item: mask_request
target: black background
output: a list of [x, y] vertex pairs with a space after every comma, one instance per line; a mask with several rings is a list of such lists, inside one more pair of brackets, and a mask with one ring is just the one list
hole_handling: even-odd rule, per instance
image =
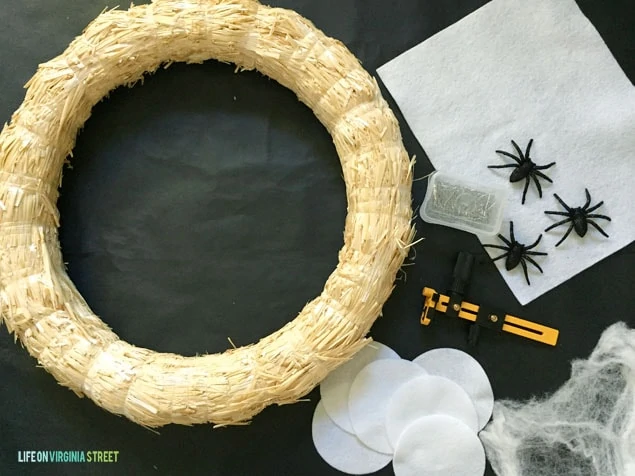
[[[337, 155], [328, 134], [305, 106], [290, 92], [256, 72], [234, 73], [233, 67], [211, 61], [201, 65], [175, 65], [147, 78], [143, 87], [117, 90], [97, 107], [78, 140], [71, 169], [66, 170], [59, 204], [62, 216], [61, 242], [71, 278], [97, 313], [126, 341], [159, 351], [191, 354], [226, 351], [229, 337], [238, 345], [254, 342], [292, 320], [305, 303], [317, 295], [337, 261], [347, 205]], [[172, 425], [153, 432], [108, 413], [57, 384], [3, 329], [0, 333], [0, 474], [112, 474], [313, 475], [339, 474], [320, 459], [312, 445], [310, 427], [318, 391], [309, 394], [310, 402], [265, 409], [249, 426], [213, 430], [209, 425], [186, 427]], [[418, 237], [424, 237], [370, 335], [411, 359], [430, 348], [447, 346], [465, 349], [466, 327], [457, 320], [440, 320], [425, 330], [419, 324], [423, 285], [443, 289], [448, 283], [456, 254], [463, 249], [479, 255], [469, 295], [473, 301], [493, 304], [519, 316], [559, 328], [562, 336], [556, 349], [512, 336], [484, 333], [474, 354], [488, 372], [497, 398], [524, 399], [553, 391], [569, 377], [569, 360], [588, 356], [605, 327], [621, 319], [633, 324], [633, 245], [613, 255], [526, 306], [520, 306], [474, 236], [454, 229], [427, 225], [417, 219]], [[384, 0], [280, 0], [271, 4], [296, 9], [328, 34], [343, 41], [373, 75], [380, 65], [487, 3], [481, 0], [388, 1]], [[0, 121], [7, 121], [25, 96], [22, 88], [39, 64], [61, 53], [86, 24], [111, 3], [101, 0], [3, 0], [0, 10]], [[632, 82], [635, 77], [635, 18], [632, 0], [578, 0], [578, 4], [596, 27]], [[55, 465], [17, 464], [17, 450], [79, 450], [110, 449], [120, 451], [118, 464]], [[421, 178], [433, 169], [386, 92], [400, 120], [407, 150], [418, 158], [415, 176]], [[417, 181], [413, 187], [415, 207], [423, 199], [426, 181]], [[392, 475], [390, 465], [377, 474]]]

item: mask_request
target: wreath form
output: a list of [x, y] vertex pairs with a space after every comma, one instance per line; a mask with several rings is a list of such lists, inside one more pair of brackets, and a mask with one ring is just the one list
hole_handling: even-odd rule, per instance
[[[370, 341], [365, 337], [392, 290], [395, 278], [413, 240], [411, 199], [412, 167], [401, 140], [399, 126], [373, 79], [342, 43], [327, 36], [294, 11], [267, 7], [252, 0], [155, 0], [153, 4], [102, 12], [60, 56], [42, 65], [27, 85], [26, 99], [0, 134], [0, 314], [8, 329], [58, 382], [113, 413], [148, 427], [212, 422], [219, 425], [244, 423], [268, 405], [292, 403], [309, 392], [329, 373]], [[241, 70], [256, 69], [290, 89], [312, 110], [332, 136], [342, 164], [348, 204], [343, 246], [337, 267], [329, 277], [321, 294], [306, 305], [294, 320], [257, 343], [217, 354], [189, 357], [152, 351], [123, 341], [93, 313], [65, 272], [58, 236], [59, 213], [56, 207], [64, 162], [71, 155], [77, 133], [89, 117], [92, 107], [116, 87], [142, 81], [144, 74], [175, 62], [199, 63], [209, 59], [233, 63]]]

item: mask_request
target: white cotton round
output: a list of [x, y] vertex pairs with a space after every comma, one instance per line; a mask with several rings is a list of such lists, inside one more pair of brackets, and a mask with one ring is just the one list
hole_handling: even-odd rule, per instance
[[426, 352], [412, 361], [425, 369], [428, 374], [444, 377], [453, 381], [462, 387], [472, 400], [478, 416], [478, 430], [483, 429], [491, 417], [494, 404], [494, 397], [492, 388], [488, 377], [481, 365], [470, 355], [456, 349], [448, 348], [440, 348]]
[[369, 364], [361, 370], [353, 382], [349, 395], [349, 411], [354, 432], [364, 444], [377, 451], [388, 454], [393, 454], [393, 449], [388, 439], [385, 423], [390, 400], [397, 389], [408, 381], [426, 374], [423, 368], [409, 361], [401, 360], [378, 360]]
[[478, 430], [478, 417], [472, 401], [466, 392], [456, 383], [443, 377], [426, 375], [412, 380], [401, 386], [393, 395], [389, 405], [386, 420], [386, 428], [390, 443], [395, 448], [399, 438], [406, 428], [414, 421], [422, 417], [433, 415], [444, 415], [453, 417], [463, 422], [476, 434]]
[[390, 359], [400, 359], [399, 355], [391, 348], [374, 340], [361, 350], [349, 361], [339, 367], [328, 375], [328, 377], [320, 384], [320, 393], [323, 407], [331, 419], [341, 428], [351, 433], [354, 433], [349, 414], [348, 402], [350, 389], [354, 379], [363, 368], [370, 363], [377, 360]]
[[435, 415], [421, 418], [407, 427], [399, 439], [395, 451], [393, 462], [395, 476], [483, 476], [486, 464], [485, 452], [477, 435], [467, 426], [457, 419], [444, 415]]
[[376, 452], [366, 446], [354, 435], [344, 431], [331, 420], [320, 401], [315, 410], [312, 423], [312, 436], [315, 448], [322, 458], [332, 467], [345, 473], [356, 475], [366, 474], [375, 472], [386, 466], [391, 461], [391, 455]]

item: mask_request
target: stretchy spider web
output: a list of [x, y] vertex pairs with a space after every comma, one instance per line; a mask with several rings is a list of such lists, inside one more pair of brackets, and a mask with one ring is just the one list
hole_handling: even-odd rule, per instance
[[588, 361], [573, 361], [571, 378], [549, 398], [523, 403], [502, 400], [496, 403], [492, 422], [480, 434], [493, 468], [499, 476], [635, 476], [635, 330], [630, 329], [622, 322], [606, 329]]

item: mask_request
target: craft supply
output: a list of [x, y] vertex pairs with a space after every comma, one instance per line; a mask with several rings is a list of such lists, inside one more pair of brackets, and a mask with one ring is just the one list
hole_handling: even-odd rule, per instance
[[517, 163], [512, 164], [498, 165], [489, 165], [488, 168], [493, 169], [514, 168], [509, 177], [509, 181], [513, 183], [525, 180], [521, 204], [525, 204], [526, 197], [530, 182], [533, 180], [540, 198], [542, 198], [542, 187], [539, 180], [541, 178], [551, 183], [551, 179], [541, 171], [548, 169], [557, 163], [553, 162], [546, 165], [538, 165], [533, 162], [530, 157], [530, 150], [534, 140], [530, 138], [524, 155], [520, 148], [514, 140], [511, 141], [513, 146], [519, 156], [514, 155], [502, 150], [496, 150], [496, 152], [512, 159]]
[[474, 263], [474, 257], [471, 253], [465, 252], [459, 252], [457, 258], [453, 272], [452, 281], [448, 293], [450, 300], [448, 304], [447, 315], [453, 317], [457, 317], [466, 292], [470, 282]]
[[362, 369], [355, 379], [351, 387], [349, 395], [349, 409], [351, 421], [356, 435], [364, 444], [377, 451], [392, 455], [393, 449], [389, 441], [385, 423], [390, 400], [397, 389], [406, 382], [426, 374], [425, 370], [420, 366], [406, 360], [379, 360], [371, 363]]
[[[523, 206], [517, 197], [524, 183], [499, 179], [486, 165], [495, 164], [496, 149], [512, 150], [509, 140], [515, 139], [523, 148], [529, 138], [535, 138], [530, 153], [539, 164], [558, 161], [548, 172], [559, 195], [577, 197], [585, 184], [593, 194], [601, 192], [606, 205], [602, 212], [611, 217], [610, 240], [602, 239], [601, 246], [562, 246], [549, 257], [549, 268], [528, 287], [522, 273], [508, 273], [500, 266], [501, 274], [521, 304], [525, 305], [635, 240], [635, 217], [633, 177], [635, 106], [635, 89], [596, 30], [573, 0], [492, 0], [454, 24], [417, 45], [378, 69], [379, 76], [395, 100], [434, 168], [453, 176], [464, 176], [484, 185], [494, 182], [514, 192], [505, 208], [503, 220], [522, 224], [528, 235], [536, 236], [549, 224], [544, 214], [545, 200], [532, 200], [533, 190]], [[556, 233], [546, 233], [541, 244], [548, 250], [562, 237]], [[478, 236], [482, 243], [491, 242], [489, 238]]]
[[413, 360], [415, 364], [419, 365], [430, 375], [440, 376], [451, 380], [458, 384], [471, 398], [478, 416], [478, 430], [482, 429], [490, 419], [494, 402], [493, 391], [486, 373], [479, 363], [471, 356], [461, 351], [450, 348], [439, 348], [424, 353]]
[[[555, 346], [558, 340], [559, 334], [558, 330], [490, 308], [464, 301], [453, 311], [458, 313], [457, 317], [474, 322], [481, 326], [513, 334], [550, 345]], [[424, 297], [424, 308], [420, 320], [422, 325], [430, 325], [432, 313], [448, 314], [450, 297], [440, 294], [433, 289], [426, 287], [422, 293]]]
[[321, 402], [316, 406], [312, 423], [312, 437], [315, 448], [322, 458], [332, 467], [345, 473], [355, 475], [372, 473], [381, 469], [390, 463], [392, 455], [376, 452], [365, 445], [354, 435], [343, 430], [330, 419]]
[[505, 189], [487, 186], [440, 172], [435, 172], [429, 177], [428, 186], [424, 200], [420, 209], [420, 216], [426, 222], [443, 225], [477, 234], [488, 235], [495, 235], [500, 228], [502, 220], [504, 207], [507, 199], [507, 193]]
[[556, 243], [556, 247], [566, 240], [572, 230], [575, 230], [578, 236], [583, 237], [586, 235], [589, 224], [596, 228], [601, 234], [608, 238], [609, 236], [593, 219], [603, 219], [611, 221], [611, 218], [605, 215], [590, 213], [601, 207], [605, 203], [602, 201], [590, 208], [591, 198], [589, 191], [585, 187], [586, 200], [585, 204], [581, 207], [570, 208], [556, 193], [554, 196], [560, 203], [567, 212], [553, 211], [545, 211], [545, 214], [563, 216], [568, 217], [554, 224], [545, 229], [545, 232], [567, 223], [571, 223], [568, 229], [561, 239]]
[[406, 428], [416, 420], [422, 417], [433, 415], [446, 415], [460, 420], [475, 433], [480, 429], [477, 413], [470, 397], [463, 388], [453, 381], [443, 377], [431, 375], [426, 375], [412, 380], [400, 386], [391, 398], [386, 418], [386, 428], [390, 443], [395, 448], [400, 437]]
[[348, 406], [350, 389], [355, 378], [362, 369], [373, 361], [387, 359], [401, 359], [395, 351], [381, 343], [373, 341], [357, 353], [352, 359], [336, 369], [320, 384], [320, 389], [321, 401], [325, 411], [333, 421], [341, 428], [350, 433], [354, 432], [350, 418]]
[[468, 339], [469, 345], [475, 345], [481, 328], [510, 333], [550, 345], [556, 345], [559, 335], [559, 331], [509, 314], [499, 309], [487, 306], [473, 304], [465, 300], [465, 294], [471, 279], [474, 257], [469, 252], [459, 252], [455, 266], [451, 284], [446, 295], [441, 294], [431, 288], [425, 287], [422, 293], [424, 297], [424, 305], [420, 320], [421, 324], [427, 326], [431, 324], [433, 317], [437, 314], [465, 319], [474, 323], [470, 328]]
[[515, 268], [520, 264], [522, 267], [527, 284], [530, 285], [527, 266], [527, 262], [531, 264], [535, 267], [542, 273], [544, 272], [540, 266], [531, 256], [545, 256], [548, 254], [544, 252], [531, 251], [541, 242], [542, 235], [539, 235], [536, 241], [530, 245], [525, 245], [519, 242], [515, 239], [513, 221], [510, 221], [510, 239], [505, 238], [502, 234], [498, 234], [498, 238], [506, 244], [506, 246], [495, 245], [491, 244], [484, 244], [483, 247], [498, 249], [506, 252], [492, 259], [494, 262], [505, 257], [505, 269], [509, 271]]
[[494, 408], [493, 420], [480, 434], [492, 467], [498, 476], [571, 475], [630, 476], [635, 474], [635, 330], [629, 328], [623, 323], [617, 323], [606, 329], [588, 360], [573, 361], [570, 379], [552, 395], [540, 400], [534, 399], [527, 402], [497, 401]]
[[[381, 95], [376, 82], [342, 43], [327, 36], [294, 11], [264, 6], [254, 0], [220, 0], [212, 2], [157, 0], [125, 10], [107, 9], [92, 22], [61, 56], [42, 64], [27, 85], [26, 99], [0, 134], [0, 291], [1, 315], [7, 327], [45, 370], [78, 395], [86, 395], [101, 407], [147, 427], [212, 422], [223, 425], [245, 422], [269, 405], [295, 402], [368, 343], [365, 337], [394, 286], [395, 277], [409, 251], [413, 236], [411, 200], [412, 163], [402, 143], [398, 122]], [[58, 238], [59, 213], [55, 206], [64, 162], [72, 152], [77, 132], [91, 114], [91, 108], [114, 88], [142, 81], [144, 74], [176, 62], [199, 63], [211, 58], [236, 64], [237, 70], [256, 69], [292, 90], [312, 110], [331, 135], [341, 160], [348, 201], [348, 213], [340, 262], [326, 282], [324, 292], [307, 304], [294, 320], [257, 343], [215, 354], [190, 357], [152, 351], [123, 342], [88, 306], [66, 273]]]
[[467, 426], [457, 419], [443, 415], [435, 415], [418, 419], [406, 428], [397, 444], [393, 461], [395, 476], [483, 476], [485, 469], [486, 461], [483, 447], [477, 435]]
[[[430, 417], [442, 416], [450, 419], [450, 429], [458, 435], [452, 443], [453, 451], [460, 455], [467, 451], [469, 457], [474, 456], [473, 440], [478, 441], [476, 434], [488, 421], [493, 403], [493, 393], [483, 369], [472, 357], [453, 349], [437, 349], [421, 355], [413, 362], [393, 358], [396, 354], [390, 349], [374, 342], [375, 348], [367, 348], [333, 374], [334, 380], [321, 391], [336, 395], [346, 390], [351, 376], [355, 377], [348, 393], [349, 417], [353, 432], [349, 433], [329, 417], [323, 401], [319, 402], [314, 414], [312, 429], [315, 446], [322, 457], [335, 468], [355, 475], [375, 471], [386, 464], [401, 445], [402, 449], [400, 460], [396, 462], [395, 471], [419, 470], [418, 474], [436, 474], [440, 467], [450, 471], [459, 471], [464, 467], [471, 471], [481, 465], [480, 457], [456, 466], [445, 461], [441, 467], [433, 460], [446, 452], [443, 442], [438, 442], [436, 450], [419, 446], [418, 432], [402, 445], [402, 439], [411, 426]], [[455, 280], [467, 279], [463, 265], [457, 267]], [[405, 454], [404, 448], [417, 452], [427, 452], [426, 456]], [[430, 420], [434, 423], [430, 431], [437, 431], [436, 424], [447, 420]], [[354, 375], [363, 361], [370, 362]], [[463, 435], [465, 429], [472, 434], [472, 439]], [[346, 416], [336, 405], [338, 416]], [[436, 374], [427, 374], [426, 365]], [[456, 421], [463, 427], [456, 431]], [[387, 359], [375, 359], [384, 354]]]

